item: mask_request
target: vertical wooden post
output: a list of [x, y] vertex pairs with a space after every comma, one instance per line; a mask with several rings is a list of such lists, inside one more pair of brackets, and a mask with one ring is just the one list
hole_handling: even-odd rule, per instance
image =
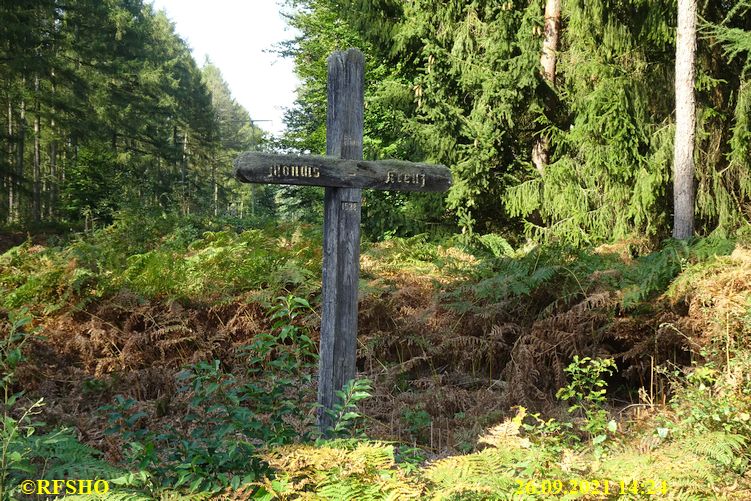
[[[324, 434], [332, 427], [332, 420], [324, 411], [332, 408], [335, 402], [335, 391], [341, 389], [347, 381], [355, 377], [357, 319], [360, 243], [361, 189], [327, 187], [325, 193], [323, 276], [322, 290], [323, 294], [318, 391], [319, 413], [319, 427]], [[328, 62], [327, 155], [349, 159], [361, 160], [363, 152], [363, 114], [364, 56], [358, 49], [333, 52]]]

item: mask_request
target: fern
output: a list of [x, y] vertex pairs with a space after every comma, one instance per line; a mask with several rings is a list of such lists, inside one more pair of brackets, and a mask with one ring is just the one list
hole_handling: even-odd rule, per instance
[[449, 498], [455, 494], [464, 493], [473, 496], [488, 496], [492, 494], [496, 496], [513, 492], [516, 485], [515, 479], [521, 477], [529, 477], [528, 471], [533, 471], [542, 466], [539, 462], [540, 456], [535, 449], [518, 448], [514, 449], [498, 448], [491, 448], [480, 452], [463, 456], [455, 456], [441, 460], [428, 467], [425, 471], [425, 476], [432, 485], [431, 489], [438, 499]]
[[50, 479], [72, 478], [77, 479], [111, 478], [122, 475], [123, 471], [101, 459], [102, 453], [94, 448], [80, 443], [69, 430], [61, 430], [57, 432], [39, 436], [34, 439], [34, 455], [39, 458], [43, 458], [47, 467], [43, 478]]
[[369, 490], [368, 485], [355, 479], [347, 478], [340, 478], [335, 475], [331, 475], [318, 489], [316, 493], [324, 499], [329, 499], [333, 501], [351, 501], [377, 499], [371, 485]]
[[488, 234], [477, 237], [478, 242], [487, 249], [494, 258], [501, 258], [513, 255], [514, 251], [508, 241], [501, 236], [496, 234]]
[[687, 248], [681, 244], [673, 245], [669, 244], [666, 248], [656, 253], [640, 258], [636, 265], [626, 269], [624, 274], [621, 303], [624, 308], [631, 308], [658, 292], [664, 291], [672, 279], [677, 275], [681, 268], [681, 259], [687, 257]]
[[79, 501], [155, 501], [204, 501], [217, 497], [210, 493], [188, 493], [168, 490], [162, 491], [155, 495], [136, 492], [131, 492], [123, 491], [114, 486], [110, 491], [103, 495], [91, 494], [71, 495], [65, 496], [64, 500]]
[[299, 289], [303, 296], [320, 290], [320, 232], [298, 227], [280, 227], [272, 231], [250, 230], [238, 234], [232, 231], [199, 232], [188, 222], [172, 221], [163, 227], [154, 228], [155, 222], [140, 222], [148, 228], [133, 228], [131, 223], [115, 225], [78, 238], [66, 247], [51, 247], [33, 253], [29, 243], [13, 248], [0, 258], [0, 305], [7, 308], [26, 304], [34, 311], [49, 313], [72, 307], [82, 307], [94, 300], [114, 294], [125, 288], [145, 298], [199, 298], [210, 296], [230, 297], [236, 293], [253, 289], [269, 288], [274, 295], [283, 290]]
[[647, 452], [632, 447], [628, 447], [620, 453], [609, 455], [606, 461], [602, 464], [601, 478], [609, 478], [615, 481], [622, 480], [627, 483], [649, 479], [665, 481], [669, 487], [671, 496], [680, 499], [684, 496], [702, 499], [713, 499], [717, 496], [712, 486], [723, 480], [719, 471], [710, 463], [700, 455], [695, 454], [692, 444], [684, 443], [671, 443]]
[[367, 500], [372, 499], [419, 499], [423, 497], [424, 487], [416, 479], [408, 477], [395, 461], [393, 445], [364, 442], [353, 447], [352, 441], [336, 441], [322, 442], [318, 447], [304, 446], [280, 448], [268, 454], [265, 459], [274, 467], [278, 469], [277, 479], [285, 485], [284, 495], [303, 494], [314, 494], [313, 499]]
[[745, 436], [719, 431], [714, 431], [691, 437], [691, 439], [684, 443], [686, 447], [692, 448], [696, 454], [707, 458], [724, 467], [731, 467], [742, 452], [745, 451], [747, 440]]

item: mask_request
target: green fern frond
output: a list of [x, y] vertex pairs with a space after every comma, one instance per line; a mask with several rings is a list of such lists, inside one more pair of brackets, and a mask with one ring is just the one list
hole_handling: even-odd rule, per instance
[[664, 481], [668, 486], [671, 498], [680, 499], [688, 497], [694, 499], [707, 499], [716, 497], [712, 487], [723, 480], [717, 469], [701, 455], [697, 454], [694, 447], [695, 441], [670, 443], [647, 452], [635, 447], [628, 447], [620, 453], [609, 455], [607, 461], [602, 463], [602, 468], [598, 475], [601, 478], [610, 478], [614, 482], [622, 481], [629, 483], [633, 481], [642, 482], [646, 480]]
[[83, 479], [92, 479], [96, 478], [107, 479], [122, 475], [123, 471], [115, 467], [101, 458], [101, 452], [78, 441], [69, 430], [61, 430], [53, 433], [33, 437], [33, 449], [34, 455], [45, 460], [46, 470], [43, 474], [45, 479], [60, 479], [64, 478]]
[[373, 493], [372, 485], [370, 490], [367, 485], [355, 479], [338, 477], [334, 475], [330, 478], [328, 482], [320, 486], [316, 493], [321, 496], [322, 499], [326, 499], [334, 501], [354, 501], [380, 499]]
[[370, 468], [381, 469], [388, 468], [395, 465], [394, 452], [394, 447], [390, 445], [373, 444], [365, 443], [360, 445], [349, 455], [356, 463], [361, 461]]
[[746, 442], [746, 438], [741, 435], [733, 434], [722, 431], [714, 431], [692, 437], [685, 445], [692, 448], [696, 454], [707, 458], [723, 466], [727, 467], [732, 465], [738, 454], [745, 450]]
[[425, 471], [426, 478], [436, 486], [435, 492], [440, 493], [447, 489], [452, 493], [461, 492], [472, 492], [480, 494], [511, 492], [516, 484], [514, 480], [518, 476], [517, 463], [525, 459], [530, 450], [513, 450], [497, 449], [493, 448], [469, 455], [446, 458], [435, 463]]

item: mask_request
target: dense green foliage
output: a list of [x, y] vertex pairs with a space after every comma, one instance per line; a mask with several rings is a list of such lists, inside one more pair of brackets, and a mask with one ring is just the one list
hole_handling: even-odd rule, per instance
[[[670, 2], [564, 2], [554, 86], [539, 75], [544, 2], [401, 2], [386, 0], [288, 0], [289, 21], [302, 35], [278, 47], [279, 54], [294, 58], [301, 83], [296, 103], [286, 114], [287, 131], [269, 144], [284, 151], [325, 152], [326, 58], [331, 51], [357, 45], [367, 54], [365, 157], [438, 161], [451, 167], [455, 182], [448, 196], [430, 194], [366, 193], [363, 222], [365, 234], [374, 239], [427, 232], [444, 233], [459, 227], [470, 233], [500, 232], [513, 239], [552, 239], [580, 245], [647, 233], [655, 243], [670, 233], [675, 5]], [[166, 16], [140, 1], [36, 1], [2, 4], [4, 23], [0, 37], [3, 112], [0, 157], [0, 219], [22, 225], [40, 221], [109, 222], [114, 209], [126, 206], [159, 206], [187, 213], [253, 215], [312, 221], [321, 218], [321, 189], [288, 187], [242, 187], [230, 178], [231, 161], [240, 150], [264, 147], [263, 136], [233, 99], [218, 69], [207, 60], [201, 71]], [[745, 0], [733, 3], [714, 1], [702, 5], [698, 57], [697, 216], [699, 233], [730, 232], [746, 220], [750, 167], [749, 3]], [[542, 137], [548, 142], [549, 162], [540, 170], [532, 168], [532, 149]]]
[[258, 229], [246, 231], [239, 235], [220, 222], [194, 219], [180, 225], [175, 217], [162, 218], [155, 214], [146, 225], [140, 215], [125, 215], [109, 227], [97, 231], [89, 237], [80, 237], [64, 247], [50, 247], [29, 256], [30, 241], [0, 256], [2, 307], [17, 308], [26, 305], [39, 313], [49, 313], [74, 305], [80, 308], [97, 299], [105, 297], [125, 288], [145, 298], [162, 298], [223, 301], [240, 293], [270, 287], [265, 293], [269, 299], [286, 288], [298, 287], [304, 296], [319, 288], [315, 283], [320, 277], [320, 233], [308, 228], [288, 227], [285, 234], [274, 236]]
[[[668, 235], [672, 202], [671, 191], [675, 2], [564, 2], [555, 88], [540, 77], [543, 2], [399, 2], [387, 0], [317, 0], [292, 2], [301, 8], [292, 20], [304, 33], [292, 46], [304, 86], [290, 118], [292, 138], [307, 135], [320, 150], [320, 134], [309, 134], [323, 126], [323, 60], [330, 49], [356, 44], [365, 48], [371, 77], [366, 94], [366, 143], [373, 158], [381, 155], [440, 161], [451, 167], [456, 181], [446, 201], [464, 230], [513, 232], [523, 229], [527, 237], [561, 240], [577, 245], [643, 233], [659, 239]], [[697, 90], [699, 107], [697, 215], [701, 232], [731, 231], [746, 219], [748, 199], [749, 139], [749, 3], [710, 2], [702, 4], [700, 15], [705, 21], [699, 41]], [[531, 166], [531, 150], [540, 136], [550, 140], [550, 161], [542, 173]]]
[[[366, 74], [364, 138], [364, 157], [368, 159], [394, 158], [420, 161], [424, 156], [415, 140], [402, 129], [405, 121], [415, 106], [412, 94], [405, 79], [393, 74], [389, 63], [377, 56], [379, 50], [343, 21], [336, 8], [326, 1], [303, 2], [291, 0], [286, 3], [298, 13], [290, 18], [290, 24], [301, 32], [302, 36], [279, 47], [280, 54], [294, 58], [298, 75], [302, 82], [295, 105], [287, 113], [285, 119], [287, 128], [279, 144], [286, 149], [321, 154], [325, 153], [325, 137], [327, 58], [331, 52], [354, 46], [361, 48], [366, 55]], [[364, 195], [363, 214], [363, 229], [366, 235], [374, 239], [397, 235], [401, 236], [429, 231], [441, 232], [435, 228], [451, 228], [451, 218], [446, 218], [442, 194], [437, 194], [365, 191]], [[322, 214], [321, 197], [315, 189], [290, 187], [279, 191], [280, 215], [288, 214], [295, 215], [297, 207], [308, 208], [314, 202], [316, 209], [314, 215]]]

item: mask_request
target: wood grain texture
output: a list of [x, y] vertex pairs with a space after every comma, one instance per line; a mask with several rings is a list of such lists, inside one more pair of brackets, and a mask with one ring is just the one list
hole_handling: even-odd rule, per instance
[[448, 190], [451, 185], [451, 172], [446, 166], [394, 160], [367, 161], [336, 158], [332, 156], [288, 155], [251, 152], [244, 152], [235, 161], [235, 177], [242, 182], [270, 184], [283, 184], [405, 191], [436, 192]]
[[[334, 423], [323, 409], [331, 409], [336, 401], [335, 392], [341, 389], [347, 381], [355, 377], [360, 241], [361, 189], [346, 187], [326, 187], [324, 210], [323, 303], [320, 343], [318, 401], [321, 406], [319, 413], [319, 428], [326, 435]], [[354, 48], [343, 52], [335, 52], [329, 57], [328, 68], [327, 156], [356, 160], [362, 160], [364, 61], [362, 53]]]

